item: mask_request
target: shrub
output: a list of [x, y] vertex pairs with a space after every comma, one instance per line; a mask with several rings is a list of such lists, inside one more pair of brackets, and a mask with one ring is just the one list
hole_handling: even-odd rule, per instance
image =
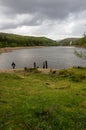
[[36, 68], [29, 68], [26, 67], [23, 69], [27, 72], [33, 73], [31, 72], [35, 73], [39, 73], [40, 71]]

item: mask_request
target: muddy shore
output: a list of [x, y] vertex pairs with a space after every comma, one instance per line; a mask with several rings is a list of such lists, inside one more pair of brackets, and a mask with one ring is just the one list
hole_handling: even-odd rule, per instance
[[[19, 68], [15, 69], [4, 69], [0, 70], [0, 73], [11, 73], [20, 72], [24, 71], [24, 68]], [[42, 72], [40, 73], [48, 74], [50, 72], [50, 68], [46, 69], [40, 68], [38, 68], [38, 71]], [[53, 68], [52, 70], [54, 70]]]
[[[0, 53], [7, 53], [7, 52], [10, 52], [14, 50], [20, 50], [20, 49], [28, 49], [28, 48], [42, 48], [46, 46], [30, 46], [30, 47], [5, 47], [5, 48], [0, 48]], [[47, 47], [47, 46], [46, 47]]]

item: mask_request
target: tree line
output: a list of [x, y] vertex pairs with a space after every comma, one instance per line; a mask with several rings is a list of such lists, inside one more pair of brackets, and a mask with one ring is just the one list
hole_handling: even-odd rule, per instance
[[78, 46], [85, 47], [86, 49], [86, 35], [83, 36], [83, 37], [76, 42], [74, 43]]
[[24, 36], [13, 34], [4, 33], [0, 33], [0, 47], [12, 47], [27, 46], [55, 46], [59, 44], [55, 41], [51, 39], [44, 37], [38, 37], [28, 36]]
[[59, 42], [59, 45], [66, 46], [70, 46], [70, 40], [71, 42], [72, 47], [73, 46], [86, 47], [86, 35], [85, 35], [81, 38], [68, 38], [64, 39]]

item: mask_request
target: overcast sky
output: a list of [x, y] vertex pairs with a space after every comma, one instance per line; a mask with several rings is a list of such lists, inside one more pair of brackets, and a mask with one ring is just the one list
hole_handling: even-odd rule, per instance
[[86, 0], [0, 0], [0, 32], [15, 33], [15, 34], [39, 36], [44, 36], [48, 37], [52, 39], [60, 39], [68, 37], [78, 37], [82, 36], [85, 31], [86, 33]]

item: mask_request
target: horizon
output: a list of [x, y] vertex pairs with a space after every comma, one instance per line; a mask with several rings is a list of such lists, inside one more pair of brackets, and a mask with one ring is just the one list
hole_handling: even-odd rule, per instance
[[26, 36], [39, 37], [44, 37], [48, 38], [52, 40], [58, 41], [66, 39], [75, 38], [82, 38], [84, 36], [79, 37], [81, 36], [76, 36], [66, 37], [59, 39], [53, 39], [49, 37], [45, 36], [38, 35], [40, 36], [32, 35], [27, 35], [14, 33], [4, 32], [0, 32], [1, 33], [10, 34], [22, 36]]

